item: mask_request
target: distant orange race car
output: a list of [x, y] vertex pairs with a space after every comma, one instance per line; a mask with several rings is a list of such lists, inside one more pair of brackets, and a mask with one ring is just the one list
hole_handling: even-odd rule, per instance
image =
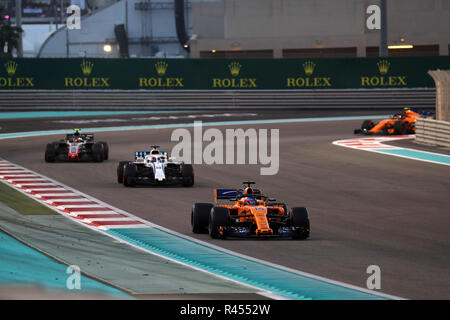
[[[310, 224], [307, 209], [303, 207], [293, 207], [288, 211], [287, 206], [283, 203], [275, 203], [276, 200], [263, 195], [260, 190], [250, 187], [255, 183], [250, 181], [245, 181], [243, 189], [214, 189], [215, 204], [205, 203], [195, 203], [192, 208], [191, 219], [192, 231], [195, 233], [208, 233], [212, 238], [241, 237], [291, 237], [295, 239], [305, 239], [309, 237], [310, 231]], [[217, 200], [230, 200], [234, 202], [232, 205], [219, 204]]]
[[414, 111], [406, 107], [403, 112], [398, 114], [393, 115], [391, 118], [382, 120], [376, 124], [370, 120], [365, 120], [362, 124], [360, 129], [355, 129], [354, 132], [356, 134], [368, 134], [366, 135], [375, 134], [396, 135], [415, 134], [415, 129], [416, 118], [425, 116], [431, 113], [424, 114]]

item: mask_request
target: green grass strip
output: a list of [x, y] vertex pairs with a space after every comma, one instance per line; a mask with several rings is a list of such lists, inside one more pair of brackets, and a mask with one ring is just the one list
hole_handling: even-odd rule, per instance
[[37, 201], [33, 199], [26, 196], [13, 188], [9, 187], [4, 183], [0, 183], [0, 202], [1, 202], [16, 211], [24, 215], [53, 215], [58, 213], [41, 204]]

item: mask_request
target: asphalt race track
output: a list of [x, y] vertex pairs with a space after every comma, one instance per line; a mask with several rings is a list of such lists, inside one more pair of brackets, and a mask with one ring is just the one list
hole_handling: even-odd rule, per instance
[[[450, 168], [446, 166], [339, 147], [331, 144], [334, 140], [352, 138], [353, 129], [360, 126], [361, 120], [334, 121], [237, 126], [241, 128], [280, 128], [280, 170], [276, 176], [259, 176], [260, 165], [194, 165], [196, 184], [193, 188], [172, 187], [126, 188], [116, 183], [116, 167], [119, 160], [132, 160], [134, 151], [147, 149], [154, 143], [169, 151], [176, 142], [169, 142], [173, 129], [167, 129], [96, 133], [96, 139], [109, 142], [110, 148], [110, 159], [103, 163], [61, 163], [49, 164], [44, 162], [45, 143], [62, 138], [61, 136], [48, 136], [0, 140], [0, 157], [45, 175], [126, 211], [160, 225], [234, 251], [288, 267], [366, 288], [367, 266], [378, 265], [381, 269], [381, 292], [412, 299], [450, 299], [450, 217], [449, 212]], [[311, 222], [311, 238], [305, 241], [281, 240], [211, 240], [208, 235], [192, 235], [190, 228], [190, 210], [193, 202], [213, 202], [212, 189], [218, 187], [239, 187], [243, 180], [253, 179], [266, 193], [289, 206], [304, 206], [308, 208]], [[282, 114], [278, 113], [278, 118], [303, 117], [293, 111]], [[5, 121], [0, 124], [10, 132], [15, 130]], [[43, 120], [34, 120], [40, 130], [44, 130]], [[389, 111], [374, 111], [370, 114], [390, 114]], [[320, 114], [314, 116], [329, 116]]]

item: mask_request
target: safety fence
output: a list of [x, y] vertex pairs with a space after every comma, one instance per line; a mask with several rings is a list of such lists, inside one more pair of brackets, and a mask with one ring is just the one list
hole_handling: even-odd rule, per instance
[[255, 91], [235, 90], [224, 91], [212, 90], [58, 90], [0, 90], [0, 110], [67, 109], [121, 109], [126, 108], [138, 110], [143, 109], [163, 109], [186, 108], [221, 109], [244, 108], [256, 109], [264, 108], [393, 108], [411, 107], [416, 108], [434, 108], [435, 102], [435, 88], [427, 89], [375, 89], [365, 90], [361, 89], [353, 90], [259, 90]]

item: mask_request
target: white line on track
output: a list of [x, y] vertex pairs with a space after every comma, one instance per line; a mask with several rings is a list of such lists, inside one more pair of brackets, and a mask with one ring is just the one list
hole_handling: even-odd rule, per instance
[[46, 181], [48, 180], [38, 177], [37, 177], [32, 176], [27, 178], [25, 177], [17, 178], [11, 179], [13, 178], [9, 178], [6, 180], [13, 182], [32, 181], [31, 180], [38, 182], [36, 181]]
[[[86, 208], [90, 208], [94, 209], [103, 208], [98, 205], [94, 203], [94, 204], [76, 205], [60, 205], [56, 206], [59, 208], [68, 209], [77, 209], [82, 208], [82, 209]], [[76, 211], [78, 210], [73, 210]]]
[[84, 220], [89, 222], [100, 221], [133, 221], [135, 220], [129, 217], [124, 217], [118, 214], [118, 217], [112, 218], [85, 218]]
[[[69, 193], [47, 193], [49, 194], [43, 193], [39, 193], [35, 194], [35, 196], [40, 198], [45, 197], [62, 197], [60, 198], [71, 196], [78, 196], [80, 195], [76, 193], [72, 193], [68, 192]], [[80, 197], [80, 199], [83, 199], [83, 197]]]
[[74, 216], [85, 215], [102, 215], [113, 214], [117, 214], [117, 212], [115, 211], [82, 211], [78, 212], [73, 212], [70, 214]]
[[66, 202], [69, 203], [76, 202], [74, 203], [80, 202], [84, 202], [82, 203], [86, 202], [82, 200], [85, 198], [72, 199], [68, 199], [61, 198], [57, 199], [50, 199], [44, 200], [50, 203]]
[[20, 186], [24, 189], [31, 192], [45, 192], [49, 191], [53, 192], [64, 191], [65, 189], [59, 186], [57, 188], [56, 186], [51, 188], [47, 187], [27, 187], [27, 185], [22, 185], [24, 186]]

